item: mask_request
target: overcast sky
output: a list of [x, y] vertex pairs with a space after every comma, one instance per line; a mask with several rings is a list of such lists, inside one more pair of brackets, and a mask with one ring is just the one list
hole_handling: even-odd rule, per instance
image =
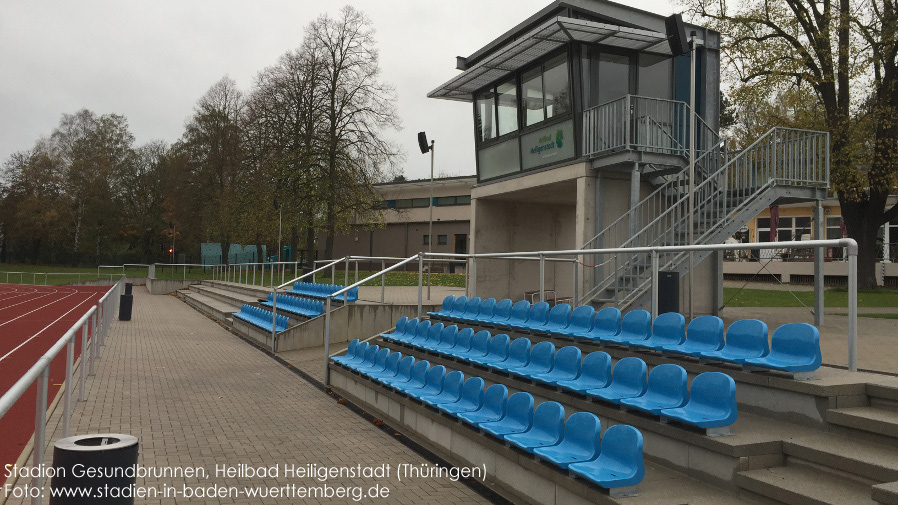
[[[99, 114], [114, 113], [125, 115], [138, 144], [158, 139], [171, 143], [178, 139], [195, 102], [219, 79], [227, 74], [248, 91], [255, 75], [285, 52], [300, 46], [305, 26], [324, 11], [336, 16], [344, 2], [258, 0], [253, 2], [226, 0], [161, 0], [140, 2], [115, 0], [43, 1], [6, 1], [0, 19], [0, 160], [5, 161], [14, 152], [32, 147], [36, 139], [51, 132], [62, 114], [87, 108]], [[436, 173], [463, 175], [475, 173], [472, 108], [467, 103], [425, 98], [427, 93], [456, 75], [455, 55], [469, 55], [544, 6], [550, 0], [457, 0], [450, 2], [371, 0], [353, 4], [373, 19], [384, 79], [395, 85], [404, 130], [393, 135], [405, 147], [407, 159], [402, 168], [407, 178], [429, 177], [429, 156], [421, 155], [416, 142], [416, 132], [424, 130], [436, 143]], [[666, 16], [674, 11], [672, 4], [663, 0], [623, 1]]]

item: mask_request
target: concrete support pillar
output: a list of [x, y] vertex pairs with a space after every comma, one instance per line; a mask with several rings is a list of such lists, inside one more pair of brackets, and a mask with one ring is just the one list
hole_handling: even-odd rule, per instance
[[[597, 177], [579, 177], [577, 181], [575, 239], [577, 246], [581, 246], [591, 240], [599, 230], [597, 228], [597, 207], [596, 190], [598, 186]], [[593, 268], [578, 268], [577, 273], [577, 281], [580, 293], [586, 293], [593, 285]], [[577, 258], [584, 263], [593, 264], [593, 258]]]
[[711, 314], [720, 317], [721, 309], [723, 305], [723, 278], [723, 267], [724, 251], [714, 251], [711, 255], [711, 260], [713, 261], [715, 278], [713, 293], [714, 300]]
[[[814, 249], [814, 315], [815, 325], [819, 327], [823, 325], [824, 319], [824, 255], [825, 252], [823, 247], [818, 247]], [[825, 239], [824, 215], [821, 200], [817, 200], [814, 212], [814, 239]]]

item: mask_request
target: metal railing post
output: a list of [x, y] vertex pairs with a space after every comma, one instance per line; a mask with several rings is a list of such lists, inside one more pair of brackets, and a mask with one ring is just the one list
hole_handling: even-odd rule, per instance
[[[49, 377], [49, 368], [50, 364], [48, 361], [45, 368], [41, 373], [37, 382], [37, 391], [35, 423], [33, 455], [33, 468], [41, 468], [43, 462], [46, 443], [46, 414], [48, 393]], [[32, 485], [37, 489], [42, 490], [44, 482], [43, 476], [43, 472], [39, 472], [32, 480]], [[33, 496], [31, 502], [38, 505], [41, 503], [41, 494]]]
[[90, 360], [89, 375], [95, 375], [95, 362], [97, 358], [97, 338], [99, 326], [98, 316], [96, 311], [92, 317], [92, 331], [90, 339]]
[[330, 354], [329, 350], [330, 344], [331, 322], [331, 295], [326, 296], [325, 309], [325, 324], [324, 347], [325, 352], [323, 382], [326, 387], [330, 384], [329, 378], [330, 376], [329, 369], [329, 360]]
[[477, 258], [473, 256], [472, 261], [472, 276], [470, 280], [471, 286], [471, 297], [476, 297], [477, 285]]
[[422, 313], [423, 298], [423, 253], [419, 253], [418, 257], [419, 261], [418, 290], [418, 294], [417, 317], [421, 319], [423, 312]]
[[88, 356], [87, 352], [88, 338], [88, 326], [89, 318], [82, 326], [82, 340], [80, 358], [80, 368], [79, 395], [78, 401], [85, 401], [85, 386], [87, 374], [87, 364]]
[[[349, 265], [350, 259], [348, 258], [344, 258], [344, 287], [348, 286], [349, 284], [348, 279], [349, 281]], [[335, 284], [335, 280], [331, 282]]]
[[[381, 275], [381, 295], [380, 302], [383, 303], [385, 302], [385, 280], [386, 274], [382, 274], [384, 275]], [[381, 260], [381, 267], [382, 265], [381, 271], [385, 270], [385, 260]]]
[[74, 360], [75, 333], [73, 332], [66, 345], [66, 373], [64, 383], [64, 397], [63, 420], [63, 439], [69, 436], [71, 408], [72, 385]]
[[545, 257], [543, 253], [539, 253], [539, 282], [540, 298], [540, 302], [545, 302]]
[[657, 318], [659, 309], [658, 305], [659, 301], [659, 253], [654, 249], [651, 254], [652, 282], [651, 305], [651, 316], [653, 321]]
[[572, 266], [573, 273], [572, 296], [572, 303], [575, 307], [579, 305], [578, 272], [578, 262], [576, 257], [573, 262], [573, 268]]
[[272, 327], [271, 336], [272, 340], [271, 345], [271, 351], [273, 355], [276, 351], [276, 335], [277, 301], [277, 288], [273, 284], [272, 289]]
[[849, 343], [848, 356], [848, 365], [849, 371], [857, 372], [857, 312], [858, 296], [857, 287], [858, 275], [857, 268], [858, 252], [856, 243], [848, 249], [848, 339]]

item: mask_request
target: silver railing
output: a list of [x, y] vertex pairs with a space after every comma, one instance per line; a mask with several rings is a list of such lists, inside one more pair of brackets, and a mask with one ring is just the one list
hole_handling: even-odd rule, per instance
[[[92, 307], [6, 392], [0, 398], [0, 419], [4, 416], [27, 391], [33, 383], [37, 382], [37, 395], [32, 456], [32, 467], [42, 468], [47, 441], [46, 433], [50, 367], [54, 358], [65, 348], [66, 350], [65, 378], [63, 382], [63, 397], [62, 434], [63, 438], [68, 437], [70, 432], [75, 361], [74, 357], [76, 337], [81, 334], [81, 354], [78, 364], [80, 376], [79, 380], [78, 401], [85, 401], [85, 387], [87, 376], [95, 374], [95, 362], [100, 356], [100, 347], [105, 346], [105, 339], [109, 332], [124, 284], [124, 279], [121, 279]], [[44, 489], [44, 471], [32, 478], [31, 486], [37, 489]], [[32, 505], [40, 505], [42, 498], [39, 494], [31, 498]]]
[[[773, 128], [747, 148], [737, 153], [725, 165], [696, 185], [693, 195], [694, 211], [691, 215], [688, 210], [689, 196], [687, 191], [666, 200], [658, 190], [638, 204], [634, 214], [627, 213], [587, 243], [584, 249], [618, 243], [622, 247], [644, 247], [689, 245], [688, 224], [693, 219], [696, 245], [718, 240], [717, 233], [730, 227], [737, 221], [743, 224], [755, 216], [746, 216], [742, 211], [774, 185], [784, 185], [827, 188], [829, 178], [829, 138], [827, 133], [805, 130]], [[584, 298], [605, 290], [609, 292], [608, 300], [625, 306], [646, 290], [649, 282], [648, 271], [650, 259], [646, 253], [616, 260], [611, 265], [594, 271], [594, 286], [584, 294]], [[663, 258], [663, 269], [682, 271], [691, 267], [682, 263], [687, 254], [674, 254]], [[639, 215], [641, 227], [638, 232], [624, 233], [624, 225], [632, 215]]]
[[[858, 279], [857, 264], [858, 245], [853, 239], [845, 238], [837, 240], [826, 240], [725, 244], [717, 244], [589, 249], [473, 254], [460, 255], [421, 253], [403, 260], [327, 297], [324, 343], [324, 384], [329, 385], [329, 370], [331, 327], [331, 299], [390, 271], [417, 260], [419, 265], [418, 304], [418, 317], [423, 316], [423, 265], [426, 257], [463, 257], [471, 259], [510, 259], [529, 258], [539, 260], [541, 290], [545, 288], [545, 270], [546, 260], [568, 257], [576, 258], [585, 254], [601, 257], [628, 257], [646, 254], [650, 257], [648, 270], [651, 287], [651, 313], [653, 319], [658, 316], [658, 280], [662, 265], [660, 257], [664, 255], [680, 255], [696, 252], [778, 249], [797, 249], [814, 248], [819, 251], [827, 247], [845, 247], [848, 255], [848, 365], [849, 371], [857, 371], [857, 304], [858, 300], [857, 283]], [[822, 307], [822, 300], [816, 300], [823, 292], [815, 290], [815, 306]], [[815, 271], [815, 276], [822, 275], [822, 271]], [[574, 299], [577, 298], [575, 285]]]

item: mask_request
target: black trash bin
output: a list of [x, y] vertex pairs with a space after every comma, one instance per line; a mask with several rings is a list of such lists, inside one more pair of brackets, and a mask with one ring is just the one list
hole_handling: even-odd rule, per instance
[[126, 283], [125, 286], [124, 294], [127, 295], [132, 295], [132, 291], [133, 285], [132, 283]]
[[[51, 487], [54, 491], [49, 501], [50, 505], [106, 504], [131, 505], [135, 502], [133, 494], [135, 484], [139, 444], [137, 437], [121, 434], [97, 434], [70, 437], [59, 440], [54, 446], [53, 459], [54, 475], [51, 479]], [[85, 491], [61, 491], [65, 489], [73, 490], [77, 488]], [[78, 494], [83, 496], [64, 496]]]
[[679, 312], [679, 272], [659, 271], [658, 300], [658, 314], [670, 312]]
[[133, 304], [133, 295], [126, 295], [120, 295], [119, 318], [120, 321], [130, 321], [132, 312]]

